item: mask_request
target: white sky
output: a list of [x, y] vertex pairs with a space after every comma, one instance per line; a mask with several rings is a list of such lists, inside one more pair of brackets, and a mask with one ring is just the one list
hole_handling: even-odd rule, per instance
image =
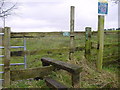
[[[98, 0], [20, 0], [18, 1], [19, 7], [15, 12], [16, 14], [7, 18], [6, 22], [6, 26], [8, 26], [12, 28], [12, 31], [17, 32], [42, 32], [61, 31], [69, 31], [70, 29], [70, 6], [75, 6], [75, 31], [83, 31], [87, 26], [92, 27], [93, 31], [97, 30], [97, 26], [98, 22], [97, 18], [98, 16]], [[117, 4], [112, 4], [114, 3], [109, 2], [109, 9], [108, 14], [105, 18], [105, 28], [117, 28], [118, 26], [118, 8]], [[1, 24], [0, 24], [1, 27], [3, 25]], [[0, 22], [2, 23], [2, 19]]]

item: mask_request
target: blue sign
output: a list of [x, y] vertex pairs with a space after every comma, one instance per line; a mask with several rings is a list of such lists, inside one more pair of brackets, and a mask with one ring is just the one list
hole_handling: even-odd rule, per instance
[[108, 3], [100, 2], [98, 2], [98, 14], [108, 14]]
[[70, 33], [69, 32], [65, 32], [64, 31], [63, 36], [70, 36]]

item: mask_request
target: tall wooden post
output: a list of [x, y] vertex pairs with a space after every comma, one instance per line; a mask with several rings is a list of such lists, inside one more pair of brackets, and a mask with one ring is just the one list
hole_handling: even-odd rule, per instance
[[4, 30], [4, 56], [5, 54], [4, 58], [4, 62], [3, 60], [4, 64], [4, 68], [3, 66], [4, 73], [4, 77], [3, 75], [4, 79], [3, 86], [6, 87], [8, 87], [10, 84], [10, 27], [5, 27]]
[[102, 70], [103, 54], [104, 42], [104, 16], [100, 15], [98, 15], [98, 49], [97, 47], [98, 51], [97, 64], [97, 70], [100, 71]]
[[74, 59], [73, 55], [74, 51], [74, 8], [76, 7], [72, 6], [71, 5], [70, 16], [70, 49], [69, 56], [69, 60], [73, 60]]
[[72, 73], [72, 84], [73, 88], [80, 88], [81, 87], [80, 84], [81, 84], [80, 81], [80, 73]]
[[[0, 89], [2, 89], [2, 84], [3, 80], [2, 82], [3, 76], [2, 74], [3, 70], [3, 66], [0, 66], [0, 73], [1, 71], [0, 76]], [[0, 46], [3, 46], [3, 35], [0, 35]], [[3, 61], [2, 57], [1, 56], [0, 59], [0, 64], [3, 64], [2, 60]], [[2, 50], [4, 49], [0, 49], [0, 55], [3, 55], [2, 51], [3, 52]], [[0, 28], [0, 33], [3, 33], [3, 28]]]
[[86, 31], [85, 36], [85, 55], [86, 59], [90, 60], [91, 54], [91, 27], [86, 27], [85, 30]]

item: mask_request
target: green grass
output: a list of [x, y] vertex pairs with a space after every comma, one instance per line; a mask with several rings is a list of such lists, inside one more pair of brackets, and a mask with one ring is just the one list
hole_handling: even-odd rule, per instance
[[[68, 62], [72, 62], [68, 60], [69, 56], [69, 37], [64, 37], [61, 35], [56, 36], [52, 35], [53, 36], [49, 36], [37, 38], [31, 39], [32, 38], [27, 39], [27, 50], [31, 51], [35, 50], [37, 53], [34, 52], [33, 55], [27, 55], [27, 66], [28, 68], [32, 68], [42, 66], [41, 60], [39, 60], [43, 57], [49, 57], [58, 60]], [[43, 80], [38, 81], [30, 80], [20, 80], [22, 81], [17, 81], [11, 83], [13, 84], [9, 87], [12, 88], [48, 88]], [[99, 72], [93, 71], [90, 69], [89, 68], [90, 72], [88, 71], [90, 74], [86, 74], [81, 77], [83, 81], [81, 83], [82, 88], [99, 88], [100, 86], [100, 80], [98, 85], [94, 83], [100, 78], [95, 79], [93, 79], [101, 74]], [[67, 72], [59, 71], [61, 72], [53, 72], [50, 76], [57, 80], [58, 80], [68, 86], [71, 87], [70, 76]], [[118, 54], [118, 46], [110, 46], [108, 47], [104, 47], [104, 57], [109, 57], [109, 56]], [[75, 47], [84, 47], [85, 45], [85, 38], [84, 34], [77, 34], [77, 36], [75, 36]], [[104, 38], [105, 38], [104, 44], [112, 43], [117, 43], [118, 41], [118, 35], [116, 34], [105, 34]], [[74, 55], [75, 63], [81, 66], [82, 66], [80, 62], [83, 61], [84, 63], [84, 50], [79, 50], [74, 53]], [[118, 71], [117, 66], [118, 68], [118, 64], [116, 63], [112, 65], [112, 63], [107, 66], [103, 65], [103, 70], [107, 72], [113, 73], [113, 74], [117, 72]], [[95, 64], [97, 59], [97, 49], [93, 48], [91, 52], [91, 60], [87, 60], [89, 61], [89, 63]], [[21, 46], [23, 45], [23, 40], [21, 39], [13, 39], [15, 38], [11, 39], [11, 45], [16, 46], [14, 45]], [[21, 56], [23, 57], [11, 57], [11, 62], [14, 63], [23, 63], [23, 58], [25, 57]], [[91, 42], [97, 43], [97, 35], [93, 33]], [[11, 69], [12, 70], [24, 68], [24, 66], [12, 66]], [[104, 81], [103, 82], [109, 81], [109, 77], [104, 80], [103, 78], [100, 79]], [[12, 51], [20, 50], [24, 50], [22, 49], [12, 49]], [[111, 60], [115, 60], [117, 58], [112, 57]], [[109, 62], [109, 59], [108, 59], [103, 60]], [[40, 51], [38, 52], [37, 51], [38, 49]], [[83, 73], [87, 73], [85, 72], [83, 71]], [[92, 67], [91, 65], [90, 67]], [[94, 68], [92, 69], [94, 70]], [[90, 80], [91, 78], [91, 82]], [[104, 65], [104, 62], [103, 63]], [[84, 65], [83, 66], [84, 68]]]

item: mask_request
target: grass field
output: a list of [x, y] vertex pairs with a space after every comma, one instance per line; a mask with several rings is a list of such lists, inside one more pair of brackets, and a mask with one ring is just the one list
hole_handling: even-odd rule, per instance
[[[118, 69], [119, 65], [118, 60], [120, 59], [119, 56], [118, 49], [120, 45], [120, 43], [118, 39], [118, 33], [114, 33], [116, 32], [112, 33], [106, 33], [104, 37], [104, 51], [103, 70], [101, 73], [96, 71], [95, 65], [97, 57], [97, 34], [95, 33], [93, 33], [92, 38], [92, 45], [91, 58], [90, 60], [86, 60], [84, 56], [85, 38], [85, 37], [84, 33], [80, 34], [76, 34], [75, 39], [75, 46], [74, 61], [71, 61], [68, 59], [69, 55], [69, 45], [70, 39], [71, 38], [62, 36], [62, 34], [54, 35], [56, 34], [50, 35], [44, 35], [43, 37], [33, 38], [27, 38], [27, 49], [30, 53], [27, 56], [27, 68], [32, 68], [41, 66], [42, 68], [42, 64], [40, 60], [42, 56], [43, 57], [48, 57], [66, 62], [71, 63], [73, 63], [81, 66], [82, 68], [83, 66], [83, 71], [81, 74], [81, 88], [97, 88], [112, 87], [117, 88], [118, 86], [118, 75], [119, 71]], [[12, 82], [12, 86], [11, 84], [10, 88], [48, 88], [43, 80], [36, 81], [32, 79], [27, 79], [29, 80], [23, 80]], [[71, 87], [70, 85], [71, 83], [70, 76], [67, 72], [63, 71], [58, 71], [60, 72], [53, 72], [50, 76], [58, 80], [63, 83], [69, 87]], [[16, 46], [22, 46], [23, 44], [23, 39], [19, 38], [20, 39], [16, 39], [12, 38], [11, 41], [11, 45]], [[11, 57], [11, 63], [22, 63], [24, 58], [23, 56], [13, 56], [15, 57]], [[11, 70], [24, 68], [24, 66], [11, 66]], [[19, 51], [24, 49], [13, 49], [10, 51]]]

